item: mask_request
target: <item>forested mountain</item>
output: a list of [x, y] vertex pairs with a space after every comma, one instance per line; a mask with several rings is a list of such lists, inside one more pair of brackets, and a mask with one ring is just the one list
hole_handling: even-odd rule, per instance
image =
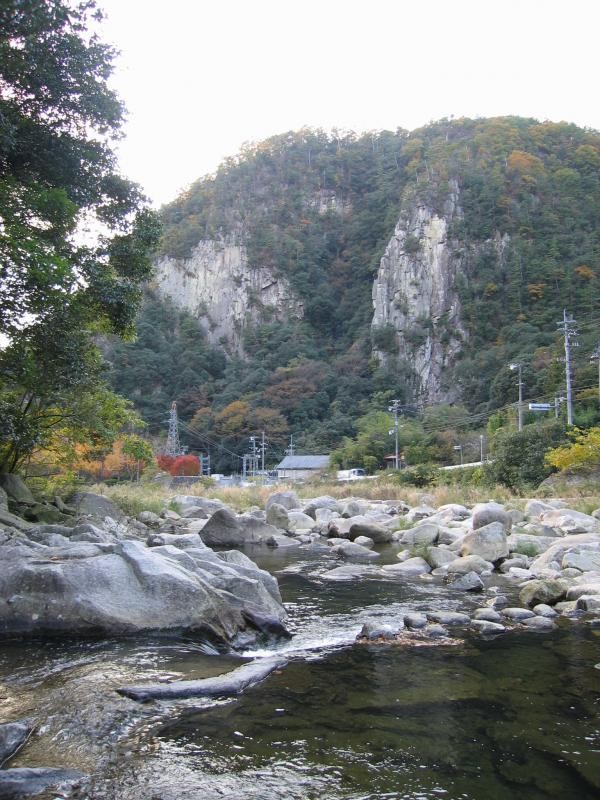
[[526, 397], [550, 397], [563, 386], [564, 376], [557, 326], [565, 308], [578, 319], [580, 335], [575, 367], [576, 387], [592, 386], [598, 375], [589, 358], [600, 332], [596, 310], [600, 296], [600, 134], [568, 124], [510, 118], [444, 120], [415, 131], [377, 132], [360, 135], [304, 129], [249, 146], [163, 209], [164, 232], [156, 265], [156, 281], [140, 317], [138, 342], [119, 346], [112, 356], [114, 387], [129, 396], [152, 423], [177, 398], [185, 420], [199, 433], [239, 453], [248, 448], [244, 437], [264, 426], [277, 448], [291, 432], [305, 451], [328, 451], [356, 432], [356, 419], [385, 408], [392, 397], [408, 403], [461, 403], [472, 413], [486, 415], [516, 400], [515, 378], [507, 363], [522, 361]]

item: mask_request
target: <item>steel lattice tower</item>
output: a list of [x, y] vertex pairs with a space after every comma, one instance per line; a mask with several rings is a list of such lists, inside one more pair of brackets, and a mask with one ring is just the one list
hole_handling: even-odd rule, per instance
[[173, 400], [169, 417], [169, 423], [168, 436], [165, 448], [165, 455], [172, 456], [178, 456], [182, 454], [179, 438], [177, 404]]

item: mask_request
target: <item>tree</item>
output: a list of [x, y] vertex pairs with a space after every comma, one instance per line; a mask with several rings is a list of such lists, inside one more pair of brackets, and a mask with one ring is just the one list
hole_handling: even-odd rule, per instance
[[562, 444], [566, 441], [564, 424], [557, 421], [538, 424], [526, 425], [521, 432], [511, 429], [499, 429], [491, 441], [490, 452], [491, 460], [486, 467], [486, 473], [493, 482], [503, 484], [513, 491], [535, 486], [551, 474], [552, 469], [545, 461], [545, 454], [548, 449]]
[[561, 471], [570, 468], [596, 468], [600, 466], [600, 427], [593, 427], [585, 431], [577, 430], [570, 434], [573, 442], [550, 450], [546, 453], [545, 460], [547, 464]]
[[[149, 253], [158, 241], [159, 228], [156, 215], [142, 207], [143, 198], [136, 186], [116, 173], [112, 141], [119, 135], [124, 108], [106, 84], [112, 69], [113, 50], [100, 42], [92, 28], [101, 17], [93, 0], [77, 3], [59, 0], [5, 0], [0, 7], [0, 223], [0, 330], [11, 342], [0, 358], [0, 402], [5, 412], [0, 433], [0, 470], [15, 469], [24, 463], [36, 447], [48, 447], [56, 430], [67, 424], [73, 433], [77, 424], [84, 426], [81, 437], [115, 436], [115, 417], [106, 426], [98, 414], [101, 432], [89, 411], [97, 407], [110, 418], [110, 405], [121, 410], [116, 416], [123, 421], [130, 412], [104, 387], [102, 363], [91, 336], [98, 333], [131, 334], [140, 294], [140, 284], [151, 274]], [[94, 243], [82, 244], [81, 228], [85, 221], [102, 230]]]
[[128, 435], [123, 439], [121, 450], [122, 454], [125, 458], [125, 465], [129, 471], [130, 480], [133, 480], [134, 474], [139, 482], [140, 473], [143, 469], [154, 461], [154, 454], [152, 448], [148, 442], [140, 437], [135, 435]]

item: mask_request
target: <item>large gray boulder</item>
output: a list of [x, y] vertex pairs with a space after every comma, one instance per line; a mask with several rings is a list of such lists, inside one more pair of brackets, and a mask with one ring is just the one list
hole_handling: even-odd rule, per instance
[[290, 526], [290, 522], [288, 512], [284, 506], [278, 503], [274, 502], [266, 506], [266, 522], [276, 528], [283, 530], [288, 530]]
[[210, 547], [216, 546], [221, 547], [242, 547], [246, 545], [261, 544], [266, 544], [269, 538], [280, 535], [281, 531], [266, 522], [251, 516], [239, 516], [226, 509], [220, 509], [213, 514], [200, 532], [200, 536], [203, 542]]
[[299, 510], [289, 510], [287, 514], [289, 522], [289, 529], [295, 531], [310, 531], [316, 523], [314, 518]]
[[434, 544], [439, 538], [440, 530], [439, 525], [427, 521], [420, 524], [415, 527], [404, 532], [400, 540], [402, 543], [411, 547], [420, 547]]
[[343, 507], [342, 503], [330, 496], [320, 496], [311, 500], [310, 500], [303, 510], [305, 514], [310, 516], [316, 520], [316, 509], [321, 508], [326, 508], [341, 514]]
[[0, 767], [14, 755], [21, 747], [25, 742], [33, 730], [33, 721], [29, 718], [10, 723], [0, 724]]
[[0, 562], [7, 567], [0, 572], [0, 636], [51, 634], [78, 635], [119, 635], [161, 630], [188, 630], [228, 642], [242, 629], [256, 630], [253, 619], [275, 619], [282, 623], [286, 616], [278, 592], [274, 594], [272, 577], [246, 561], [242, 567], [226, 561], [207, 548], [182, 550], [171, 546], [148, 548], [139, 541], [122, 541], [115, 544], [78, 543], [61, 548], [37, 546], [33, 549], [14, 545], [0, 546]]
[[581, 534], [588, 532], [600, 532], [600, 521], [594, 517], [571, 509], [563, 508], [561, 509], [554, 509], [541, 514], [541, 520], [543, 524], [558, 530], [567, 535]]
[[584, 549], [580, 548], [567, 551], [563, 556], [561, 565], [563, 569], [567, 569], [572, 568], [577, 569], [583, 572], [594, 571], [600, 571], [600, 542], [597, 548]]
[[387, 574], [410, 576], [431, 573], [431, 567], [422, 557], [414, 557], [406, 560], [401, 563], [396, 564], [384, 565], [381, 570]]
[[8, 496], [5, 490], [0, 485], [0, 511], [8, 511]]
[[501, 504], [493, 502], [475, 504], [473, 509], [472, 518], [472, 526], [474, 531], [496, 522], [500, 523], [505, 529], [510, 529], [512, 522], [510, 515]]
[[179, 509], [182, 516], [187, 517], [198, 514], [203, 513], [205, 518], [210, 516], [220, 509], [226, 508], [226, 505], [221, 501], [217, 499], [206, 498], [193, 495], [175, 495], [169, 499], [168, 504], [176, 506]]
[[270, 495], [265, 504], [265, 509], [268, 509], [270, 505], [275, 504], [275, 503], [282, 506], [287, 510], [301, 509], [301, 505], [300, 501], [296, 493], [292, 491], [288, 491], [284, 492], [276, 492]]
[[92, 516], [102, 519], [109, 517], [117, 521], [124, 520], [125, 516], [121, 510], [105, 496], [89, 492], [75, 492], [69, 499], [69, 505], [73, 507], [77, 514]]
[[350, 526], [348, 537], [353, 541], [359, 537], [368, 537], [376, 544], [392, 542], [392, 531], [374, 522], [370, 522], [366, 519], [355, 522]]
[[480, 556], [475, 554], [457, 558], [446, 565], [446, 568], [449, 575], [456, 574], [464, 575], [472, 571], [478, 574], [490, 572], [493, 570], [493, 564]]
[[557, 539], [542, 553], [536, 558], [530, 566], [532, 572], [537, 573], [555, 563], [560, 565], [564, 556], [568, 551], [576, 549], [579, 553], [586, 549], [595, 550], [600, 542], [600, 536], [596, 533], [584, 533], [565, 536]]
[[523, 605], [532, 607], [538, 604], [552, 604], [565, 598], [568, 586], [566, 581], [558, 579], [540, 579], [528, 581], [519, 593], [519, 599]]
[[331, 552], [339, 557], [344, 558], [361, 561], [370, 561], [378, 559], [381, 556], [377, 553], [372, 551], [368, 548], [353, 542], [343, 540], [339, 543], [335, 544], [331, 547]]
[[508, 557], [509, 549], [505, 532], [505, 526], [499, 521], [494, 521], [468, 534], [463, 538], [460, 552], [460, 556], [477, 555], [486, 560], [491, 562], [495, 562], [502, 558]]

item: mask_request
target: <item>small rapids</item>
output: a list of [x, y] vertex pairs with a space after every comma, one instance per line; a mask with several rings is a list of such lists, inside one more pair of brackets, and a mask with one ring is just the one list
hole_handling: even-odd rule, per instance
[[[277, 575], [288, 612], [292, 638], [248, 649], [238, 654], [220, 655], [209, 645], [189, 637], [160, 637], [89, 642], [49, 641], [5, 642], [0, 650], [0, 709], [5, 720], [32, 715], [39, 727], [10, 766], [57, 766], [77, 769], [86, 775], [77, 785], [35, 795], [42, 800], [65, 798], [76, 800], [182, 800], [222, 798], [252, 800], [383, 800], [450, 798], [454, 800], [544, 800], [571, 797], [595, 800], [600, 790], [600, 727], [597, 714], [600, 635], [588, 626], [566, 625], [549, 635], [521, 632], [488, 640], [475, 636], [431, 647], [355, 646], [355, 640], [366, 618], [392, 622], [410, 611], [453, 610], [458, 603], [433, 579], [390, 580], [372, 575], [333, 581], [323, 576], [337, 564], [326, 551], [249, 552], [262, 567]], [[118, 695], [114, 689], [125, 684], [212, 677], [231, 671], [247, 660], [282, 655], [287, 664], [237, 698], [158, 701], [143, 705]], [[483, 600], [471, 595], [467, 602], [475, 609]], [[394, 552], [382, 551], [382, 562], [394, 560]]]

